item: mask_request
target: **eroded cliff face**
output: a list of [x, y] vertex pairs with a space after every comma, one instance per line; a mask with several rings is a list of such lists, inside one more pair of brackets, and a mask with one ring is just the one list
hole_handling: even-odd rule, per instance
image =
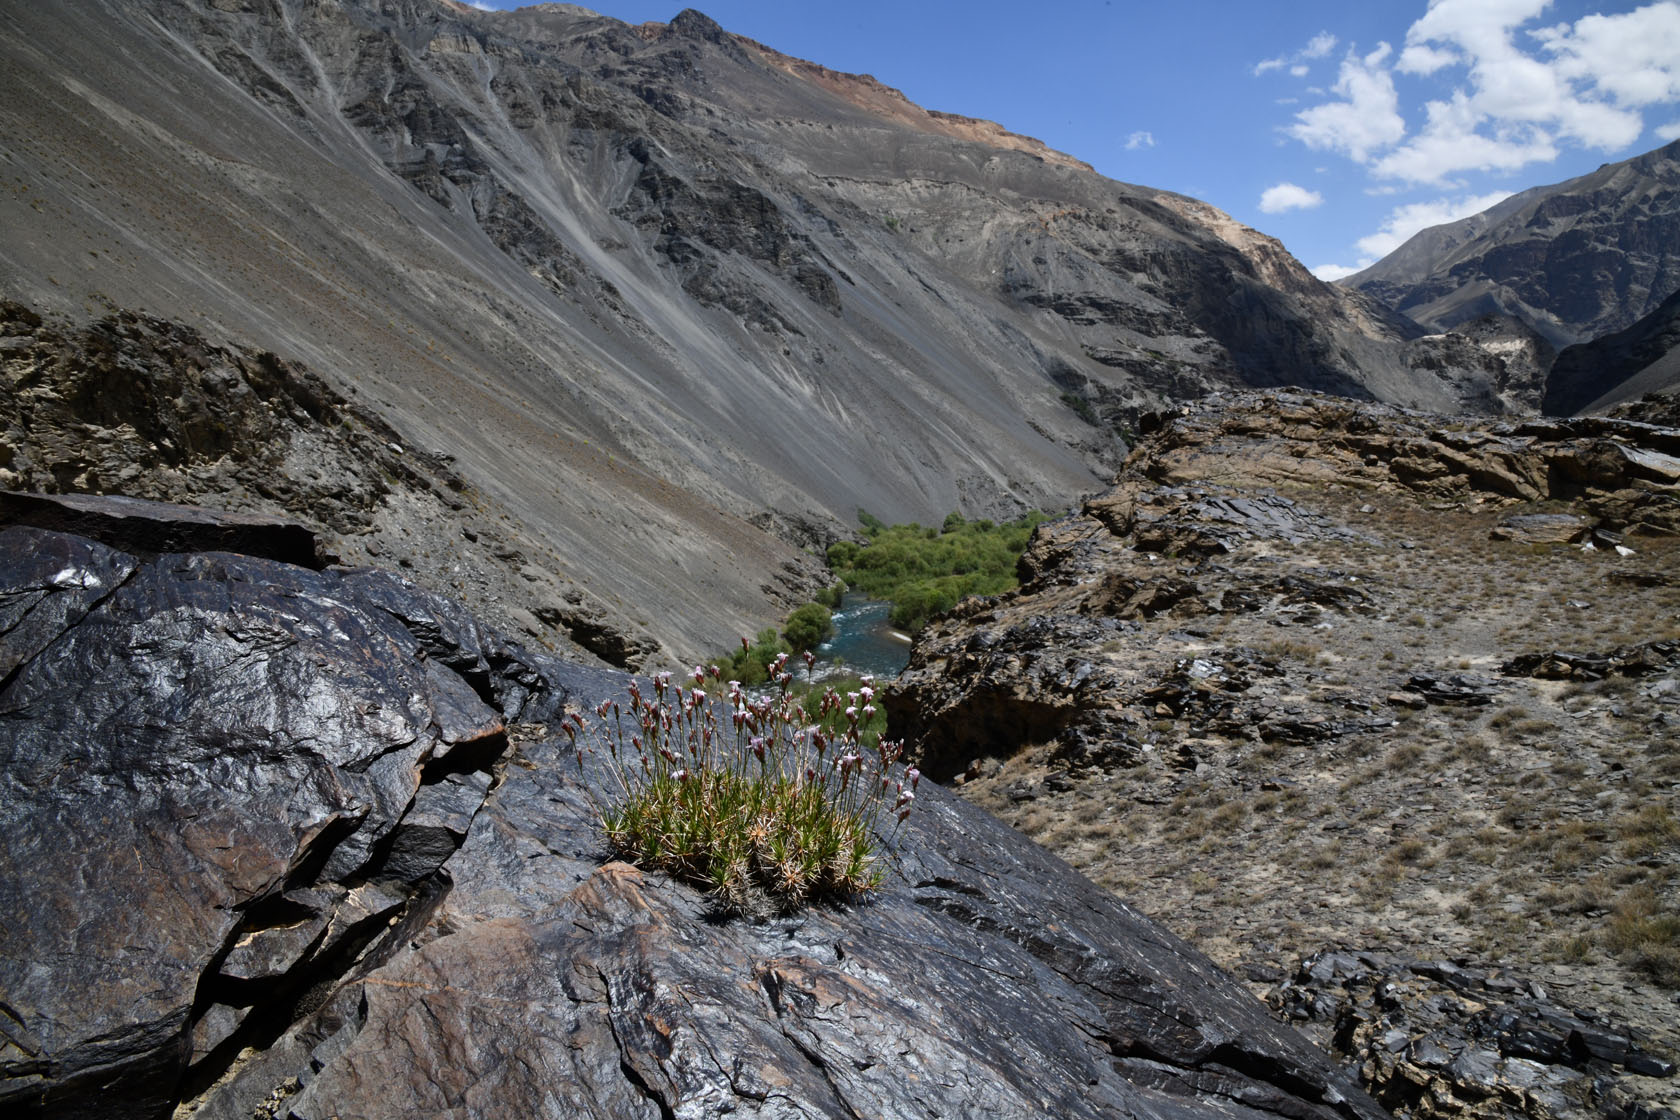
[[[1677, 1104], [1674, 993], [1680, 985], [1674, 886], [1680, 874], [1680, 593], [1673, 576], [1680, 530], [1680, 430], [1624, 418], [1484, 423], [1282, 391], [1214, 397], [1154, 417], [1113, 487], [1037, 531], [1021, 561], [1019, 591], [966, 602], [918, 636], [909, 667], [884, 702], [919, 763], [1244, 974], [1327, 1046], [1354, 1059], [1380, 1101], [1418, 1116], [1576, 1115]], [[1640, 410], [1655, 420], [1672, 415], [1672, 401]]]
[[[551, 731], [562, 715], [622, 695], [627, 676], [579, 667], [510, 641], [459, 606], [388, 572], [291, 564], [261, 553], [294, 548], [294, 529], [124, 499], [76, 499], [84, 536], [13, 523], [0, 528], [0, 953], [0, 1101], [12, 1115], [111, 1118], [383, 1115], [832, 1117], [934, 1115], [1380, 1120], [1385, 1114], [1322, 1055], [1197, 952], [985, 814], [928, 785], [906, 827], [881, 837], [886, 882], [871, 898], [768, 921], [723, 918], [694, 890], [606, 858], [597, 818], [613, 779]], [[236, 531], [247, 552], [148, 552], [173, 515], [172, 541]], [[41, 513], [7, 506], [8, 521]]]
[[1274, 243], [1198, 202], [1112, 181], [998, 127], [920, 110], [886, 87], [778, 56], [693, 12], [637, 29], [560, 4], [495, 14], [431, 0], [170, 0], [159, 5], [100, 0], [15, 6], [0, 16], [0, 134], [14, 183], [0, 195], [0, 286], [32, 307], [88, 318], [135, 309], [300, 362], [422, 447], [455, 456], [453, 468], [522, 543], [592, 589], [625, 632], [643, 630], [678, 655], [695, 655], [757, 628], [805, 544], [848, 529], [859, 505], [891, 520], [1059, 508], [1109, 475], [1125, 453], [1119, 433], [1166, 399], [1230, 386], [1294, 384], [1436, 408], [1487, 404], [1480, 367], [1409, 363], [1400, 345], [1417, 331], [1363, 298], [1318, 283]]

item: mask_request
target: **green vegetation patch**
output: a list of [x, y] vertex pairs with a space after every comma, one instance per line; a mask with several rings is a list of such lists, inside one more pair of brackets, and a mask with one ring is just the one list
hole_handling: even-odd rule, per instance
[[969, 522], [953, 511], [938, 529], [912, 523], [889, 526], [860, 509], [859, 518], [866, 541], [840, 541], [828, 547], [828, 561], [835, 574], [851, 588], [875, 599], [889, 600], [893, 605], [888, 619], [899, 628], [913, 632], [967, 596], [998, 594], [1017, 586], [1016, 565], [1035, 527], [1047, 518], [1036, 512], [1006, 524], [982, 519]]
[[869, 678], [847, 694], [825, 687], [810, 710], [795, 691], [784, 653], [770, 665], [776, 688], [770, 695], [749, 695], [738, 681], [723, 682], [719, 667], [695, 668], [691, 683], [674, 683], [667, 672], [652, 678], [652, 696], [635, 680], [628, 687], [628, 703], [606, 700], [595, 710], [600, 723], [593, 726], [572, 712], [562, 727], [573, 742], [581, 769], [586, 751], [602, 756], [617, 787], [601, 817], [601, 827], [615, 852], [628, 861], [708, 889], [729, 910], [750, 913], [793, 910], [815, 899], [861, 895], [882, 882], [875, 849], [885, 818], [893, 819], [895, 832], [909, 814], [919, 773], [893, 773], [901, 748], [869, 730], [878, 715]]

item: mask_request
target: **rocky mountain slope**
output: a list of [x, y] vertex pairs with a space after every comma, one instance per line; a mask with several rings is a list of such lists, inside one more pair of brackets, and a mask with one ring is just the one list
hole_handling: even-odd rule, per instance
[[[703, 652], [763, 623], [800, 570], [802, 549], [848, 529], [860, 504], [891, 520], [1057, 508], [1106, 477], [1124, 451], [1116, 432], [1165, 399], [1227, 386], [1295, 384], [1439, 409], [1493, 399], [1482, 357], [1408, 362], [1402, 344], [1417, 331], [1366, 297], [1317, 283], [1272, 240], [1191, 199], [1105, 180], [1074, 160], [988, 123], [923, 110], [871, 79], [828, 71], [727, 33], [698, 12], [635, 28], [562, 4], [491, 14], [445, 0], [54, 0], [0, 11], [0, 293], [77, 321], [137, 311], [301, 364], [417, 447], [443, 455], [547, 586], [587, 585], [623, 633], [644, 635], [673, 655]], [[371, 523], [400, 537], [407, 515], [383, 503]]]
[[[871, 899], [764, 921], [722, 918], [696, 891], [605, 858], [596, 812], [610, 779], [551, 730], [562, 715], [623, 694], [626, 676], [577, 667], [511, 642], [452, 602], [378, 569], [322, 569], [295, 527], [123, 499], [87, 497], [7, 508], [0, 544], [0, 968], [0, 1103], [10, 1116], [130, 1118], [396, 1116], [1121, 1116], [1179, 1120], [1381, 1120], [1384, 1113], [1324, 1056], [1194, 950], [985, 814], [930, 786], [905, 827], [883, 837], [887, 880]], [[20, 522], [74, 516], [77, 535]]]
[[1558, 355], [1547, 377], [1543, 408], [1548, 414], [1564, 415], [1600, 408], [1649, 393], [1659, 393], [1680, 387], [1680, 288], [1656, 309], [1626, 329], [1568, 348]]
[[[18, 304], [0, 302], [0, 491], [78, 494], [111, 492], [142, 499], [203, 503], [223, 511], [278, 514], [312, 525], [335, 560], [358, 564], [386, 564], [479, 605], [485, 618], [561, 652], [626, 667], [658, 652], [658, 642], [577, 580], [565, 577], [559, 556], [529, 553], [531, 545], [454, 466], [455, 456], [419, 445], [354, 396], [344, 396], [305, 368], [266, 351], [212, 345], [193, 329], [152, 317], [121, 313], [79, 328], [44, 319]], [[764, 599], [788, 609], [821, 581], [813, 562], [789, 563]], [[739, 525], [736, 538], [761, 539], [749, 526]]]
[[1480, 214], [1420, 232], [1378, 263], [1337, 283], [1368, 294], [1431, 329], [1445, 330], [1491, 313], [1522, 319], [1559, 349], [1631, 327], [1680, 288], [1680, 140], [1629, 160], [1603, 166], [1588, 175], [1519, 193]]
[[910, 736], [923, 766], [1199, 945], [1360, 1066], [1368, 1088], [1396, 1112], [1420, 1116], [1632, 1115], [1680, 1105], [1680, 906], [1680, 551], [1680, 430], [1619, 418], [1481, 424], [1315, 396], [1277, 393], [1215, 397], [1155, 417], [1112, 489], [1038, 531], [1021, 562], [1022, 588], [999, 598], [969, 600], [917, 638], [909, 669], [886, 697], [895, 730]]

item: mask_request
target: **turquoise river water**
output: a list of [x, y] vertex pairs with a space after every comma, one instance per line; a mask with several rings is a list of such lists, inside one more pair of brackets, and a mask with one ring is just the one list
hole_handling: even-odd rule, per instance
[[907, 664], [910, 650], [910, 637], [894, 628], [886, 621], [890, 605], [883, 601], [872, 600], [856, 593], [847, 593], [833, 616], [836, 632], [834, 637], [815, 650], [821, 661], [861, 674], [873, 674], [881, 678], [897, 678]]

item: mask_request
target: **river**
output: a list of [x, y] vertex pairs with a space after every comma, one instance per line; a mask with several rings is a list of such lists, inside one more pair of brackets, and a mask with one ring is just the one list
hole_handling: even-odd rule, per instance
[[835, 636], [816, 649], [819, 662], [818, 677], [822, 675], [822, 664], [830, 668], [843, 667], [845, 671], [860, 674], [871, 674], [884, 679], [896, 678], [907, 664], [910, 651], [910, 637], [888, 624], [889, 603], [870, 599], [856, 592], [843, 595], [840, 607], [832, 613]]

